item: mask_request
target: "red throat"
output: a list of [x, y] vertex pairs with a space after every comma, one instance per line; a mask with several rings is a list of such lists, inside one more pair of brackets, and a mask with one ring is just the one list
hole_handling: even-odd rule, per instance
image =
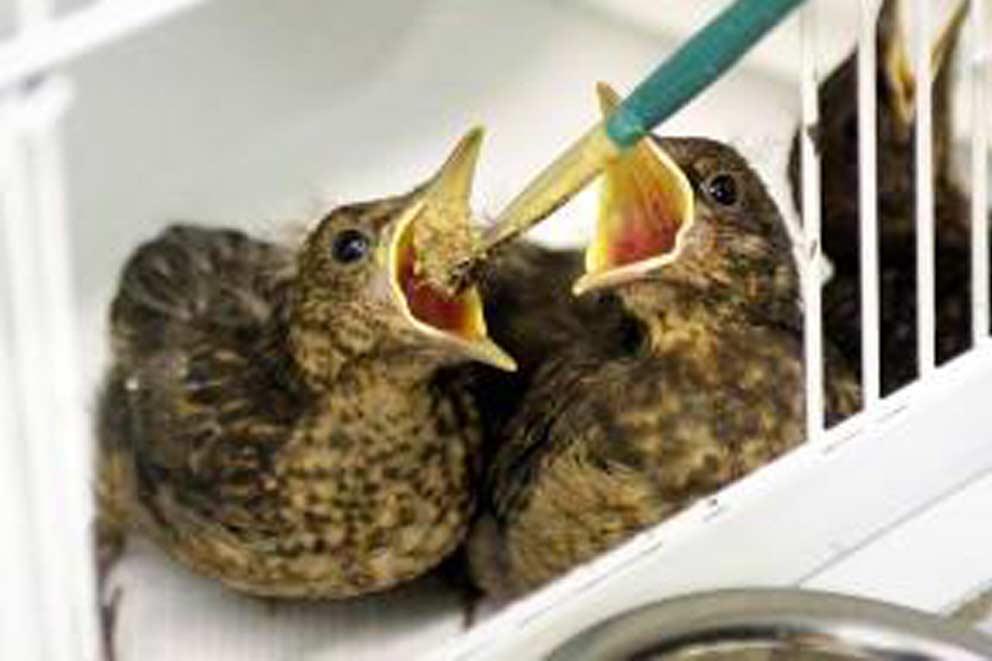
[[416, 319], [437, 329], [464, 337], [468, 337], [474, 334], [470, 306], [463, 293], [452, 297], [430, 285], [416, 274], [416, 253], [411, 240], [404, 240], [400, 247], [399, 259], [398, 280], [410, 312]]
[[646, 196], [626, 205], [622, 212], [623, 222], [611, 239], [608, 251], [608, 260], [615, 266], [621, 266], [671, 252], [674, 248], [679, 227], [678, 222], [672, 219], [672, 211], [657, 197]]

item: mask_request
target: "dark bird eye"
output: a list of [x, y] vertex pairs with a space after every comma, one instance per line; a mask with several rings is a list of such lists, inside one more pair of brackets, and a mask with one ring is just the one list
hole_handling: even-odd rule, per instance
[[352, 229], [348, 229], [341, 232], [335, 237], [332, 248], [332, 254], [335, 260], [341, 263], [352, 263], [365, 257], [369, 251], [371, 243], [368, 237], [360, 231]]
[[737, 183], [733, 176], [726, 174], [718, 174], [709, 179], [705, 185], [706, 190], [709, 197], [719, 204], [726, 206], [734, 205], [738, 198]]

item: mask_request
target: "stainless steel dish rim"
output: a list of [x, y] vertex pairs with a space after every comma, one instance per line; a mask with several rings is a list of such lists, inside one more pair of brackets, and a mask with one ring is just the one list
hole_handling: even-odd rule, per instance
[[722, 641], [744, 645], [765, 641], [807, 642], [810, 650], [861, 653], [857, 658], [978, 661], [992, 659], [992, 639], [959, 622], [921, 611], [880, 601], [829, 592], [799, 589], [749, 588], [696, 593], [650, 604], [615, 616], [583, 631], [552, 652], [549, 661], [619, 661], [647, 653], [673, 653], [692, 645]]

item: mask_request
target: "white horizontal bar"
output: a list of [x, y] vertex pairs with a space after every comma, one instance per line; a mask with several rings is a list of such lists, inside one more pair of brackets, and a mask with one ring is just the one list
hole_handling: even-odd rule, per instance
[[[972, 135], [971, 152], [972, 164], [972, 250], [973, 338], [976, 346], [989, 335], [990, 314], [989, 305], [989, 255], [988, 220], [989, 198], [988, 184], [989, 170], [989, 146], [988, 121], [990, 109], [988, 103], [989, 67], [975, 66], [970, 69], [972, 88]], [[970, 7], [971, 13], [972, 43], [976, 49], [987, 41], [984, 11], [985, 2], [973, 0]]]
[[880, 397], [878, 252], [877, 215], [877, 171], [876, 152], [877, 148], [876, 87], [876, 40], [877, 4], [871, 0], [862, 0], [858, 46], [858, 100], [859, 152], [860, 260], [862, 357], [862, 387], [865, 412], [874, 410]]
[[4, 88], [43, 72], [57, 65], [110, 42], [155, 24], [177, 13], [201, 4], [207, 0], [158, 0], [154, 2], [144, 2], [140, 0], [101, 0], [60, 19], [46, 21], [21, 33], [0, 46], [0, 88]]
[[917, 279], [917, 326], [919, 374], [921, 378], [928, 376], [935, 368], [934, 213], [934, 199], [932, 145], [932, 73], [931, 69], [930, 0], [915, 0], [915, 95], [916, 123], [915, 146]]

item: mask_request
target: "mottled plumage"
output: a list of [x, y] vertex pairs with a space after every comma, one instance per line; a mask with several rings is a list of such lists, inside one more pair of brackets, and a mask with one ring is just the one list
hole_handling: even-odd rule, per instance
[[[338, 208], [322, 219], [297, 249], [273, 245], [233, 231], [174, 225], [137, 249], [124, 268], [110, 317], [114, 359], [100, 400], [98, 480], [101, 534], [107, 543], [132, 530], [148, 536], [185, 565], [243, 591], [268, 596], [340, 598], [387, 588], [431, 569], [461, 542], [474, 509], [482, 429], [476, 404], [455, 366], [474, 358], [507, 368], [513, 365], [486, 336], [474, 287], [455, 298], [442, 297], [416, 276], [420, 253], [410, 249], [424, 209], [445, 208], [425, 223], [449, 225], [452, 238], [468, 232], [468, 193], [479, 135], [469, 135], [433, 182], [408, 195]], [[447, 249], [440, 238], [420, 250]]]
[[[474, 529], [469, 546], [472, 569], [477, 581], [491, 594], [507, 596], [533, 589], [779, 456], [802, 441], [804, 430], [802, 344], [797, 272], [783, 221], [756, 174], [732, 148], [701, 138], [668, 138], [640, 145], [608, 173], [599, 230], [576, 288], [614, 298], [627, 320], [626, 342], [606, 344], [576, 336], [569, 346], [541, 364], [520, 407], [507, 425], [506, 438], [489, 470], [486, 486], [488, 512]], [[831, 362], [827, 382], [828, 417], [833, 419], [854, 409], [858, 395], [856, 385]]]
[[[907, 47], [899, 23], [900, 1], [886, 0], [881, 7], [877, 35], [877, 149], [881, 363], [881, 386], [884, 395], [905, 385], [917, 377], [916, 289], [915, 90], [908, 63]], [[820, 122], [816, 135], [821, 161], [823, 248], [835, 269], [823, 292], [824, 333], [859, 371], [861, 349], [859, 223], [859, 176], [857, 90], [857, 53], [850, 54], [820, 86]], [[970, 210], [968, 198], [953, 179], [950, 165], [952, 60], [967, 7], [961, 3], [943, 30], [933, 50], [933, 139], [935, 211], [936, 325], [937, 343], [934, 351], [939, 365], [971, 347], [970, 270]], [[789, 178], [797, 208], [801, 208], [800, 151], [797, 136], [793, 141], [789, 164]]]
[[522, 240], [503, 245], [481, 268], [479, 286], [484, 296], [486, 313], [492, 338], [515, 358], [519, 368], [512, 373], [483, 368], [475, 369], [474, 387], [478, 393], [487, 432], [487, 458], [504, 440], [503, 427], [518, 407], [536, 373], [546, 361], [570, 349], [577, 343], [607, 352], [612, 348], [620, 348], [637, 339], [637, 328], [614, 295], [606, 293], [575, 298], [570, 295], [571, 284], [584, 272], [582, 250], [552, 249]]

